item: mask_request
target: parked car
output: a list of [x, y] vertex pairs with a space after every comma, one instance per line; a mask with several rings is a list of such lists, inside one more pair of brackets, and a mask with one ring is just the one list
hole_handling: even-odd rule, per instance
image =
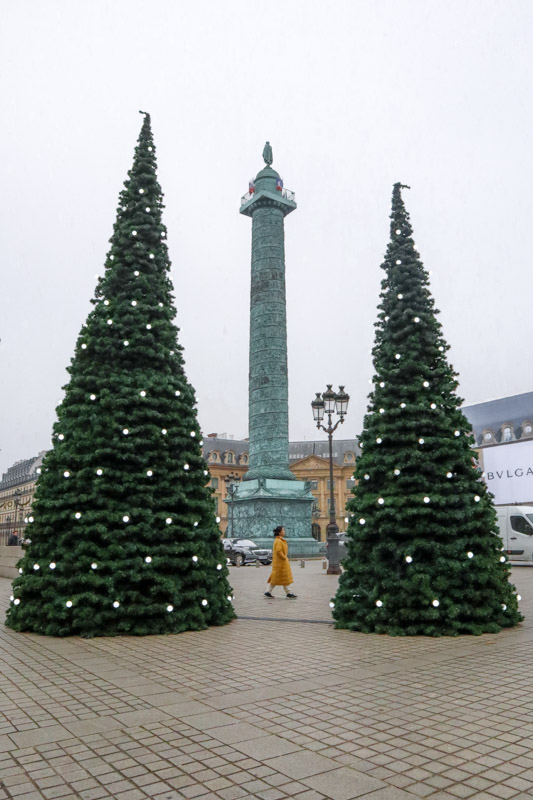
[[496, 506], [497, 522], [503, 545], [503, 549], [508, 555], [510, 561], [533, 561], [533, 505]]
[[238, 566], [259, 562], [264, 565], [268, 565], [272, 563], [272, 550], [258, 548], [258, 547], [252, 540], [240, 539], [223, 539], [223, 545], [226, 556], [231, 564]]

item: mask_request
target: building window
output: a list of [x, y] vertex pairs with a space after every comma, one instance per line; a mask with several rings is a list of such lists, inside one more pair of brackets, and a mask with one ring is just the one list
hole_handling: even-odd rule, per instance
[[212, 498], [214, 507], [214, 513], [217, 514], [218, 514], [218, 499], [219, 498], [216, 497]]
[[244, 465], [248, 463], [248, 458], [247, 454], [242, 454], [240, 458], [240, 463]]
[[331, 486], [331, 482], [328, 478], [327, 485], [327, 489], [328, 491], [332, 489], [332, 488], [335, 489], [335, 478], [333, 481], [333, 486]]
[[345, 453], [344, 461], [347, 463], [353, 463], [354, 461], [354, 453], [349, 451]]
[[219, 484], [219, 480], [218, 477], [215, 477], [211, 479], [211, 487], [214, 489], [218, 489]]
[[226, 456], [226, 463], [231, 464], [235, 463], [234, 462], [234, 456], [232, 452], [228, 452]]
[[355, 486], [355, 480], [351, 479], [348, 479], [346, 482], [346, 487], [349, 491], [350, 490]]
[[212, 452], [211, 455], [211, 460], [214, 462], [216, 462], [218, 459], [217, 453], [216, 452]]
[[523, 424], [522, 431], [523, 429], [523, 435], [530, 436], [533, 432], [533, 426], [531, 422], [527, 421], [526, 420]]
[[488, 443], [494, 441], [494, 439], [493, 432], [489, 430], [485, 430], [483, 433], [483, 441]]
[[313, 490], [318, 490], [318, 480], [311, 480], [309, 481], [310, 485], [310, 489]]
[[503, 428], [503, 435], [502, 439], [504, 442], [508, 442], [512, 440], [512, 431], [511, 427], [507, 426]]
[[[331, 498], [328, 498], [328, 513], [330, 513], [332, 509], [331, 500]], [[333, 503], [333, 507], [334, 509], [336, 508], [335, 503], [335, 499]]]

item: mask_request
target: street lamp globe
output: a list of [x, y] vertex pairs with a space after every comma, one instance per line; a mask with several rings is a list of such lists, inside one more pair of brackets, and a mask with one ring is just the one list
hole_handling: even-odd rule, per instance
[[324, 402], [325, 408], [325, 412], [328, 414], [333, 414], [335, 410], [336, 398], [336, 393], [332, 389], [332, 385], [327, 385], [327, 390], [323, 393], [322, 397]]
[[339, 391], [336, 396], [335, 399], [337, 413], [342, 417], [346, 415], [349, 401], [350, 397], [345, 391], [344, 386], [339, 386]]
[[316, 393], [316, 397], [311, 404], [313, 412], [314, 421], [319, 423], [323, 420], [324, 416], [324, 411], [325, 405], [322, 399], [321, 393]]

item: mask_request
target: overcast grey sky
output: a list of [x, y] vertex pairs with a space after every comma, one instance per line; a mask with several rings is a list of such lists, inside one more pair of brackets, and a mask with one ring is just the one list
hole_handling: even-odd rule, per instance
[[179, 323], [189, 379], [196, 388], [203, 431], [247, 435], [248, 324], [251, 223], [237, 212], [249, 179], [261, 168], [264, 140], [272, 142], [275, 167], [296, 195], [299, 209], [286, 220], [290, 422], [291, 439], [316, 438], [309, 401], [328, 382], [345, 384], [353, 400], [341, 435], [351, 437], [360, 431], [372, 370], [370, 358], [393, 182], [400, 180], [413, 188], [404, 194], [425, 266], [432, 271], [432, 289], [467, 403], [533, 389], [531, 346], [533, 339], [531, 239], [532, 197], [533, 2], [527, 0], [298, 0], [185, 2], [181, 0], [20, 0], [1, 3], [0, 54], [2, 189], [0, 196], [0, 355], [1, 363], [0, 470], [47, 447], [77, 334], [89, 311], [97, 274], [102, 272], [120, 190], [129, 168], [142, 121], [138, 108], [151, 112], [162, 188]]

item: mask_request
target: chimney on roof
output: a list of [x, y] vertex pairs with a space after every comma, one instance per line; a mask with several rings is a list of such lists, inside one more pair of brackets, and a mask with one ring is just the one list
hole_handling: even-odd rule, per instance
[[217, 438], [218, 434], [216, 433], [209, 433], [211, 434], [207, 434], [207, 438]]

